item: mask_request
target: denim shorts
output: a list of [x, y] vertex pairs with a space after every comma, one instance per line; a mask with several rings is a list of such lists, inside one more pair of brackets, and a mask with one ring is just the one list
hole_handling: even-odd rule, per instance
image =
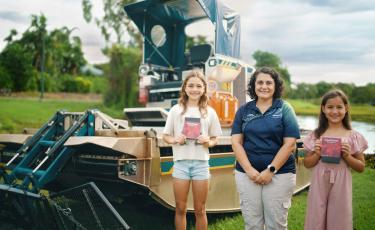
[[209, 168], [209, 164], [207, 160], [179, 160], [174, 162], [173, 171], [172, 175], [174, 178], [186, 180], [206, 180], [210, 178]]

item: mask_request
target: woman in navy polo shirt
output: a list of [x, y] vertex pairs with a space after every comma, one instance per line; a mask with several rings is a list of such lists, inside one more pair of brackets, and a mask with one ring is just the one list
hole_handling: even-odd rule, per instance
[[249, 82], [248, 89], [248, 94], [252, 100], [240, 107], [236, 114], [231, 134], [232, 136], [232, 147], [237, 159], [235, 176], [237, 187], [240, 197], [242, 213], [245, 223], [245, 229], [264, 229], [264, 225], [268, 229], [287, 229], [287, 218], [288, 210], [291, 205], [291, 199], [296, 180], [295, 161], [294, 157], [292, 153], [295, 149], [296, 141], [300, 136], [297, 121], [293, 108], [285, 101], [281, 99], [283, 88], [283, 84], [282, 80], [277, 72], [271, 68], [267, 67], [262, 67], [255, 71]]

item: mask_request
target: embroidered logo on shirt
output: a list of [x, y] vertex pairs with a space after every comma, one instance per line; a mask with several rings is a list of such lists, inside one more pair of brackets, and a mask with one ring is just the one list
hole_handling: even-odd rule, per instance
[[282, 110], [283, 109], [279, 108], [271, 115], [271, 118], [281, 118], [282, 116]]

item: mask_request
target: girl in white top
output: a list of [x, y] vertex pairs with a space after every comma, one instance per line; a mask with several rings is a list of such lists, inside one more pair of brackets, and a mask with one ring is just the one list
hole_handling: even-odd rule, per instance
[[[163, 139], [167, 144], [172, 144], [174, 165], [173, 172], [173, 186], [176, 206], [175, 219], [175, 226], [177, 230], [186, 229], [187, 198], [191, 182], [192, 186], [194, 205], [194, 209], [196, 220], [196, 229], [199, 230], [207, 229], [207, 219], [205, 207], [208, 192], [209, 166], [208, 162], [209, 158], [209, 152], [208, 148], [216, 145], [217, 141], [216, 137], [221, 135], [221, 127], [216, 113], [212, 108], [208, 106], [207, 87], [203, 74], [193, 69], [188, 75], [181, 86], [179, 103], [172, 107], [169, 113], [163, 133]], [[182, 132], [185, 120], [185, 118], [194, 118], [200, 122], [200, 135], [194, 140], [188, 139]]]

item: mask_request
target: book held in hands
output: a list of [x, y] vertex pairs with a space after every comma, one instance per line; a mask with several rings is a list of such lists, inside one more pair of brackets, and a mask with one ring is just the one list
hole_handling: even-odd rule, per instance
[[322, 137], [321, 148], [321, 159], [323, 162], [330, 163], [340, 164], [341, 154], [341, 138], [333, 137]]
[[183, 134], [185, 135], [187, 139], [198, 139], [198, 138], [201, 134], [201, 127], [200, 118], [198, 118], [186, 117], [184, 123], [182, 133]]

